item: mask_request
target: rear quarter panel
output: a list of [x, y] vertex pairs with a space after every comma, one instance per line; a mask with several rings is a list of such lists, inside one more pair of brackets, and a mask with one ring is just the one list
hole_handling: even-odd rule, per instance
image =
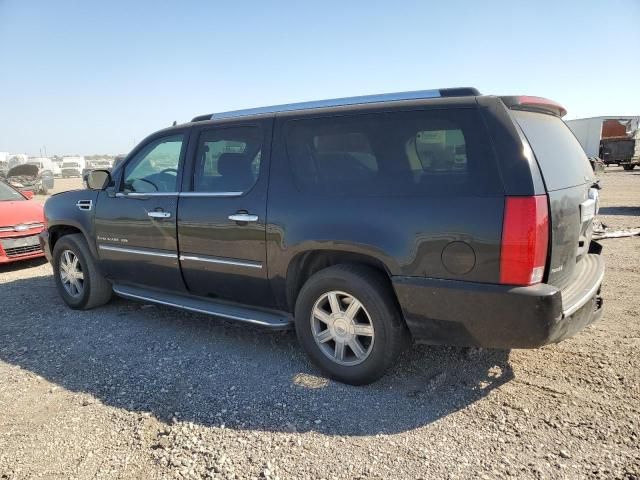
[[[286, 305], [286, 278], [290, 261], [299, 254], [307, 251], [328, 250], [356, 253], [373, 257], [384, 264], [389, 275], [415, 276], [489, 282], [497, 282], [499, 278], [499, 253], [504, 205], [504, 195], [476, 197], [398, 196], [333, 196], [308, 193], [300, 190], [295, 183], [289, 165], [280, 122], [276, 122], [272, 157], [267, 215], [267, 252], [268, 274], [279, 305]], [[441, 258], [444, 247], [453, 241], [464, 241], [472, 247], [475, 253], [475, 265], [469, 273], [463, 275], [451, 273], [445, 269]]]

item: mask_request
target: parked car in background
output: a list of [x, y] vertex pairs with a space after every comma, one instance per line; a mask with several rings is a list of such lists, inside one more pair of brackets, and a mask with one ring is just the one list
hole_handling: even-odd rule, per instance
[[61, 174], [63, 178], [76, 177], [82, 177], [82, 173], [86, 166], [86, 163], [84, 157], [64, 157], [61, 167]]
[[40, 203], [30, 200], [33, 195], [31, 191], [23, 192], [19, 191], [4, 181], [0, 180], [0, 264], [42, 257], [44, 253], [38, 238], [39, 233], [44, 229], [43, 207]]
[[312, 362], [333, 378], [352, 384], [365, 384], [381, 377], [411, 340], [423, 343], [498, 348], [533, 348], [563, 340], [600, 318], [603, 310], [600, 289], [605, 272], [600, 245], [592, 241], [592, 223], [599, 207], [593, 172], [581, 146], [561, 118], [567, 112], [554, 101], [528, 96], [483, 96], [470, 87], [330, 100], [203, 115], [186, 124], [159, 131], [145, 139], [114, 172], [95, 170], [88, 175], [90, 189], [67, 192], [50, 197], [45, 206], [48, 229], [40, 235], [60, 294], [70, 308], [87, 309], [107, 303], [114, 292], [123, 297], [205, 313], [272, 329], [295, 327], [300, 343]]
[[39, 164], [28, 164], [19, 165], [10, 169], [5, 179], [15, 188], [22, 191], [32, 191], [33, 193], [45, 195], [54, 188], [54, 179], [53, 172], [48, 169], [44, 169], [40, 168]]

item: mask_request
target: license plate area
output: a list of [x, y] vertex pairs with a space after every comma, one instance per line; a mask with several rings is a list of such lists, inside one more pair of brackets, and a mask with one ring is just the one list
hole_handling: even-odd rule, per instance
[[4, 249], [9, 249], [39, 245], [39, 240], [38, 235], [32, 235], [30, 236], [14, 238], [2, 239], [1, 242]]

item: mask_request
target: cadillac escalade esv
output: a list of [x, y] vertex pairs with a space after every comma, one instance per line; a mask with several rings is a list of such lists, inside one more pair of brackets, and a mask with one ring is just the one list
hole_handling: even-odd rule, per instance
[[144, 139], [113, 172], [92, 171], [87, 180], [90, 189], [55, 194], [45, 204], [46, 226], [40, 238], [54, 271], [59, 294], [72, 309], [88, 309], [107, 303], [113, 293], [126, 298], [184, 309], [275, 329], [295, 327], [299, 341], [311, 360], [329, 376], [350, 384], [368, 384], [383, 375], [409, 341], [494, 348], [532, 348], [566, 339], [602, 315], [600, 288], [605, 270], [598, 243], [591, 240], [593, 219], [599, 206], [593, 173], [582, 147], [561, 119], [566, 110], [551, 100], [526, 96], [483, 96], [472, 88], [455, 88], [310, 102], [198, 116], [189, 123], [162, 130]]

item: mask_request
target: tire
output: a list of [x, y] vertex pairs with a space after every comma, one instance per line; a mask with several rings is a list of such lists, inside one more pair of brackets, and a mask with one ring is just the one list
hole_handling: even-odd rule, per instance
[[627, 165], [623, 165], [623, 169], [627, 171], [630, 171], [634, 169], [635, 168], [635, 164], [625, 164]]
[[[365, 385], [381, 378], [394, 363], [407, 344], [410, 336], [394, 296], [384, 275], [371, 268], [355, 265], [337, 265], [317, 272], [305, 283], [298, 296], [295, 309], [295, 324], [298, 339], [312, 363], [333, 379], [352, 385]], [[349, 344], [341, 349], [337, 343], [353, 342], [354, 324], [359, 330], [373, 335], [356, 336], [360, 358]], [[353, 322], [349, 324], [348, 310], [349, 298], [357, 299], [361, 306], [357, 310]], [[331, 323], [332, 327], [313, 313], [317, 307], [322, 311], [323, 318]], [[339, 350], [344, 353], [342, 363], [337, 356]], [[336, 292], [333, 307], [330, 292]], [[336, 300], [340, 313], [335, 312]], [[331, 311], [331, 317], [324, 316]], [[325, 339], [335, 334], [335, 338]]]
[[48, 194], [48, 190], [46, 186], [42, 185], [39, 192], [42, 195], [46, 195]]
[[[54, 277], [58, 291], [67, 305], [73, 309], [86, 310], [108, 303], [112, 296], [112, 288], [109, 282], [102, 276], [82, 234], [70, 234], [62, 237], [57, 241], [53, 250], [53, 261]], [[80, 290], [76, 287], [67, 288], [63, 282], [60, 266], [73, 257], [77, 258], [82, 276], [82, 282], [77, 283], [81, 286]], [[68, 251], [67, 259], [63, 258]]]

